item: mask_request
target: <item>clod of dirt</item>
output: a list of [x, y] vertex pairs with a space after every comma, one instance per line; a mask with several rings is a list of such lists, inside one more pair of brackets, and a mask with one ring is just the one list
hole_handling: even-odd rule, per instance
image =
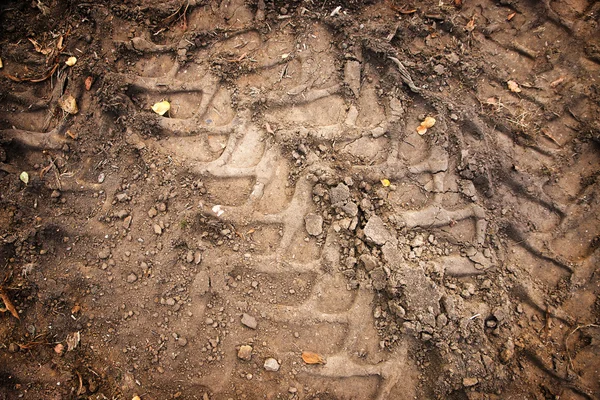
[[314, 236], [318, 236], [322, 234], [323, 230], [323, 218], [319, 215], [313, 213], [309, 213], [304, 217], [305, 223], [305, 227], [308, 234]]
[[237, 357], [242, 360], [246, 361], [250, 361], [252, 356], [252, 352], [253, 350], [252, 346], [246, 345], [241, 345], [237, 353]]
[[364, 232], [367, 239], [372, 242], [378, 245], [382, 246], [389, 242], [392, 242], [395, 238], [386, 227], [380, 217], [376, 215], [372, 215], [369, 219], [367, 223], [364, 228]]

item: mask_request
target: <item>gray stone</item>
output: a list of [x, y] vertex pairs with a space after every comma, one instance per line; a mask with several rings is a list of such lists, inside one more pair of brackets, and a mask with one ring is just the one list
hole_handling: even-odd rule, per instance
[[241, 321], [242, 324], [251, 329], [256, 329], [257, 327], [257, 323], [256, 318], [253, 317], [248, 314], [244, 313], [242, 316]]
[[304, 217], [305, 223], [305, 227], [308, 234], [313, 236], [317, 236], [323, 233], [323, 218], [319, 215], [313, 213], [309, 213]]
[[267, 358], [264, 363], [264, 368], [266, 371], [277, 372], [280, 368], [280, 364], [273, 358]]
[[136, 274], [132, 273], [127, 276], [127, 281], [128, 283], [132, 283], [136, 282], [138, 278]]
[[348, 203], [342, 206], [341, 207], [342, 211], [347, 215], [351, 217], [357, 216], [358, 212], [358, 206], [353, 202], [348, 202]]
[[394, 238], [385, 226], [383, 222], [379, 216], [373, 215], [368, 221], [364, 229], [365, 237], [370, 241], [378, 245], [383, 245], [388, 242], [392, 242]]
[[350, 196], [350, 192], [348, 187], [345, 184], [341, 183], [334, 188], [330, 189], [329, 193], [330, 197], [331, 204], [334, 205], [340, 203], [344, 203]]

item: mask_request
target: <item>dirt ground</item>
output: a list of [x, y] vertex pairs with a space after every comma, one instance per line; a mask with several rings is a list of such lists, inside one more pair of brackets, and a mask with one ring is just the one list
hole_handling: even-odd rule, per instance
[[[432, 0], [416, 1], [252, 0], [84, 1], [2, 1], [0, 13], [0, 399], [344, 399], [600, 399], [600, 177], [600, 2], [581, 0]], [[171, 109], [161, 116], [151, 107], [165, 100]]]

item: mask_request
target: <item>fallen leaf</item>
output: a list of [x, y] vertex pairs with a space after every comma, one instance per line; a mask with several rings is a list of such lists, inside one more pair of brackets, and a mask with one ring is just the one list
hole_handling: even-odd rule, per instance
[[1, 57], [0, 60], [0, 69], [3, 68], [3, 63]]
[[78, 107], [75, 99], [72, 95], [68, 94], [66, 94], [59, 98], [58, 103], [62, 110], [70, 114], [74, 115], [78, 113]]
[[4, 304], [4, 307], [0, 307], [0, 312], [4, 312], [8, 311], [16, 318], [20, 320], [20, 318], [16, 309], [12, 303], [10, 299], [4, 290], [4, 289], [0, 288], [0, 298]]
[[436, 122], [435, 118], [431, 117], [426, 117], [417, 128], [417, 132], [419, 135], [423, 135], [427, 132], [428, 128], [430, 128], [434, 126]]
[[55, 353], [62, 355], [64, 351], [64, 345], [60, 343], [58, 343], [54, 348]]
[[140, 400], [142, 399], [138, 396], [136, 395], [131, 399], [134, 400]]
[[454, 0], [454, 6], [460, 8], [462, 5], [462, 0]]
[[514, 12], [510, 14], [507, 17], [507, 21], [511, 21], [514, 17], [516, 14], [516, 12]]
[[66, 339], [67, 347], [67, 351], [73, 351], [79, 345], [81, 337], [79, 331], [77, 331], [69, 334]]
[[24, 171], [19, 175], [19, 179], [24, 183], [27, 185], [29, 181], [29, 176], [27, 172], [25, 171]]
[[154, 104], [152, 107], [152, 110], [159, 115], [163, 116], [166, 113], [170, 110], [170, 104], [169, 102], [165, 100]]
[[75, 314], [79, 312], [80, 310], [81, 312], [81, 306], [80, 306], [77, 304], [72, 308], [71, 313], [71, 314]]
[[426, 128], [430, 128], [434, 126], [436, 122], [435, 118], [431, 117], [426, 117], [421, 123], [422, 126]]
[[391, 184], [389, 180], [387, 179], [382, 179], [381, 182], [384, 187], [389, 187]]
[[90, 90], [94, 80], [92, 76], [88, 76], [85, 81], [85, 88], [88, 92]]
[[70, 67], [75, 65], [77, 61], [77, 58], [73, 56], [71, 57], [69, 57], [65, 63], [66, 65]]
[[421, 125], [420, 124], [417, 128], [417, 132], [419, 135], [423, 135], [427, 132], [427, 128]]
[[513, 92], [518, 93], [520, 93], [522, 90], [520, 88], [518, 83], [514, 81], [510, 80], [507, 83], [508, 89]]
[[274, 134], [274, 132], [269, 123], [267, 121], [265, 124], [265, 127], [268, 133], [270, 134]]
[[465, 28], [468, 32], [472, 32], [474, 30], [475, 26], [475, 17], [473, 16], [470, 21], [466, 24]]
[[71, 139], [76, 140], [78, 137], [78, 135], [69, 130], [68, 129], [65, 133], [65, 135], [69, 136]]
[[58, 40], [57, 43], [57, 47], [59, 51], [63, 49], [63, 41], [64, 39], [62, 35], [61, 35]]
[[326, 364], [326, 360], [320, 355], [316, 353], [312, 352], [302, 352], [302, 357], [303, 361], [307, 364]]

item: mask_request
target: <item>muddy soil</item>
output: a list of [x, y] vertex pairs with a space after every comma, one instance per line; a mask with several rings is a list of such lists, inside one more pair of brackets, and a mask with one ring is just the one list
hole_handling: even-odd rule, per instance
[[[39, 0], [30, 2], [6, 1], [0, 5], [0, 319], [0, 399], [376, 399], [600, 399], [600, 275], [600, 197], [600, 2], [580, 0], [455, 0], [399, 1], [267, 0], [78, 1]], [[151, 108], [160, 101], [170, 109], [161, 116]]]

